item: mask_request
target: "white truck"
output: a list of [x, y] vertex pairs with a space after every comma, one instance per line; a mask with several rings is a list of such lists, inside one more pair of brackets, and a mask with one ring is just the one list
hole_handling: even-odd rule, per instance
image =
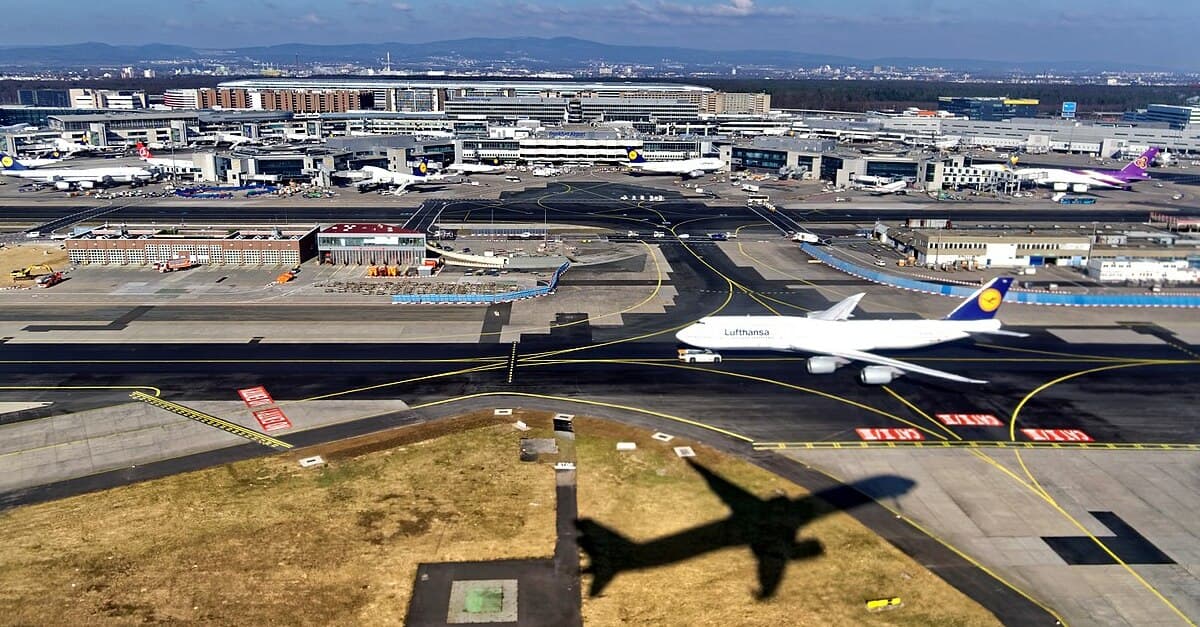
[[698, 363], [712, 363], [717, 364], [721, 363], [722, 359], [721, 355], [708, 349], [678, 349], [678, 356], [679, 361], [691, 364]]
[[791, 239], [793, 242], [812, 243], [819, 243], [820, 241], [819, 237], [813, 233], [803, 232], [797, 232], [792, 235]]

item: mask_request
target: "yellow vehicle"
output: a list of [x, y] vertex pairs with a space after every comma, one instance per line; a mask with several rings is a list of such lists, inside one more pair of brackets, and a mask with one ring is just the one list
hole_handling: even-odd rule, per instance
[[16, 280], [33, 280], [38, 276], [44, 274], [49, 274], [55, 272], [51, 266], [44, 264], [34, 264], [22, 269], [15, 269], [10, 272], [11, 279]]

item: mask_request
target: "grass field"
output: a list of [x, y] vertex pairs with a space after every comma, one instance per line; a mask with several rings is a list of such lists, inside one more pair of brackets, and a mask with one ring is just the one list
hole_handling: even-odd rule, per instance
[[[548, 465], [517, 462], [518, 432], [483, 413], [459, 419], [235, 464], [0, 513], [0, 611], [6, 624], [121, 624], [156, 622], [255, 625], [402, 624], [418, 562], [550, 556], [554, 546], [554, 476]], [[800, 536], [819, 539], [826, 549], [823, 557], [792, 563], [776, 597], [755, 601], [755, 563], [745, 547], [721, 550], [669, 566], [619, 574], [601, 597], [584, 599], [585, 623], [597, 625], [996, 624], [991, 615], [842, 513], [835, 513], [802, 530]], [[726, 512], [697, 474], [647, 433], [607, 422], [580, 418], [576, 421], [581, 513], [641, 541], [725, 516]], [[700, 458], [720, 474], [762, 496], [803, 493], [794, 486], [754, 467], [698, 447]], [[865, 613], [865, 599], [901, 595], [905, 607], [882, 614]], [[548, 415], [517, 412], [540, 436], [548, 433]], [[300, 469], [296, 458], [320, 452], [331, 462], [324, 468]], [[616, 440], [638, 441], [636, 453], [616, 453]]]

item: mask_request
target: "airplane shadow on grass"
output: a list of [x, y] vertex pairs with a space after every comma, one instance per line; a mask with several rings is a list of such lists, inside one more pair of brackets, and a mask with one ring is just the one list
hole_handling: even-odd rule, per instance
[[635, 542], [595, 521], [586, 518], [576, 521], [580, 546], [589, 558], [589, 565], [583, 572], [593, 576], [589, 594], [597, 597], [619, 572], [651, 568], [683, 561], [723, 548], [747, 545], [756, 558], [759, 589], [756, 595], [759, 600], [773, 597], [782, 580], [789, 561], [813, 558], [823, 554], [824, 548], [817, 539], [795, 540], [800, 527], [832, 512], [852, 509], [881, 499], [905, 494], [916, 484], [913, 480], [894, 475], [878, 475], [793, 500], [783, 496], [763, 500], [689, 459], [686, 462], [702, 475], [709, 487], [731, 510], [729, 517], [646, 542]]

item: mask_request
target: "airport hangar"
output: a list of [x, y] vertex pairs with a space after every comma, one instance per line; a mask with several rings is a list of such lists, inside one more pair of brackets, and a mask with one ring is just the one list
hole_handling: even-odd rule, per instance
[[406, 229], [399, 225], [378, 223], [337, 223], [325, 226], [305, 225], [241, 226], [235, 228], [215, 225], [162, 227], [158, 225], [130, 224], [79, 229], [64, 242], [70, 262], [79, 265], [139, 266], [183, 258], [202, 265], [241, 266], [296, 266], [316, 256], [321, 264], [354, 265], [422, 266], [427, 253], [425, 233]]

